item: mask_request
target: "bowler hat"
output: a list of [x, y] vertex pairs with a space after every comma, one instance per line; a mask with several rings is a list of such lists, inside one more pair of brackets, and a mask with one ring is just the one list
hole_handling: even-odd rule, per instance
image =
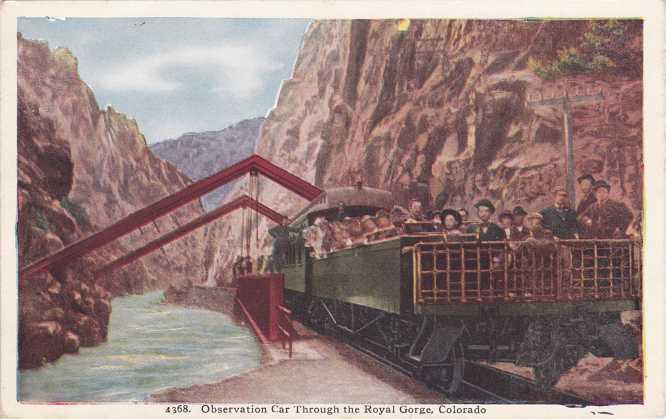
[[580, 183], [584, 180], [590, 180], [590, 182], [594, 184], [596, 181], [592, 175], [588, 174], [584, 174], [577, 178], [577, 182]]
[[477, 202], [474, 206], [475, 207], [478, 209], [478, 208], [483, 206], [489, 208], [492, 213], [496, 212], [495, 211], [495, 208], [493, 204], [487, 199], [481, 199], [481, 200]]
[[523, 208], [522, 206], [516, 206], [513, 210], [513, 215], [516, 216], [523, 216], [527, 215], [527, 213]]
[[504, 211], [499, 214], [498, 219], [501, 220], [505, 218], [509, 218], [513, 220], [514, 216], [513, 216], [512, 212], [508, 211]]
[[452, 215], [456, 221], [458, 226], [462, 224], [462, 217], [459, 212], [453, 209], [445, 209], [440, 212], [440, 216], [442, 220], [443, 221], [444, 221], [447, 215]]
[[593, 190], [596, 190], [600, 188], [606, 188], [609, 192], [611, 188], [609, 184], [604, 180], [597, 180], [599, 181], [595, 181], [593, 185]]

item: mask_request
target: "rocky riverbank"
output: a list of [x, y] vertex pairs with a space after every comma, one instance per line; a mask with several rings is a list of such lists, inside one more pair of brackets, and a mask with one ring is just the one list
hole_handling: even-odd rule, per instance
[[[152, 155], [136, 122], [110, 107], [100, 109], [93, 93], [79, 76], [77, 60], [67, 48], [50, 49], [48, 43], [26, 40], [18, 34], [18, 116], [17, 121], [18, 175], [18, 261], [22, 268], [108, 226], [114, 222], [186, 186], [191, 182], [172, 165]], [[21, 369], [38, 367], [67, 353], [77, 352], [79, 347], [94, 346], [107, 339], [112, 297], [159, 289], [191, 277], [203, 278], [203, 231], [198, 231], [109, 275], [95, 279], [94, 271], [120, 256], [203, 213], [200, 203], [192, 203], [75, 261], [19, 281], [19, 365]]]

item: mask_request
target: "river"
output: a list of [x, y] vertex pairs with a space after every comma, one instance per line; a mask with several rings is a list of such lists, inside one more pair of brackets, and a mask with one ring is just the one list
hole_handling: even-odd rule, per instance
[[112, 303], [113, 309], [110, 321], [108, 341], [94, 348], [81, 348], [79, 354], [65, 355], [53, 363], [37, 369], [20, 372], [18, 384], [19, 400], [38, 402], [77, 402], [144, 401], [153, 393], [161, 389], [214, 382], [260, 366], [261, 350], [250, 331], [233, 323], [229, 317], [220, 313], [171, 305], [161, 304], [162, 291], [139, 295], [115, 298]]

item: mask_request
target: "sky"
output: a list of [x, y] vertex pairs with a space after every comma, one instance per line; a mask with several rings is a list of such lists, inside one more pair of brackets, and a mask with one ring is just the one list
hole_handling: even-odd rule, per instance
[[71, 19], [19, 18], [18, 29], [25, 38], [48, 41], [50, 48], [67, 47], [77, 56], [80, 78], [91, 87], [101, 109], [108, 105], [136, 120], [149, 143], [175, 138], [184, 133], [222, 129], [241, 120], [266, 115], [275, 103], [281, 82], [290, 77], [302, 38], [309, 22], [305, 19], [233, 19], [211, 18], [77, 18]]

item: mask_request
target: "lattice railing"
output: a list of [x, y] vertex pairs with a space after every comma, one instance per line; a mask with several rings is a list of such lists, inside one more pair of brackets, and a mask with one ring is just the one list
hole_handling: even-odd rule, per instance
[[458, 303], [500, 301], [554, 301], [620, 299], [641, 297], [641, 242], [628, 240], [571, 240], [553, 241], [541, 240], [516, 242], [506, 241], [488, 242], [470, 241], [446, 242], [421, 242], [413, 246], [414, 303], [423, 304]]

